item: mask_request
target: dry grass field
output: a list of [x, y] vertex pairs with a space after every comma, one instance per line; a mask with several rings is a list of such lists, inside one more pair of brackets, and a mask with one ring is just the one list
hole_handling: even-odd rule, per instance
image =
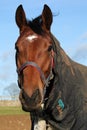
[[31, 125], [29, 113], [26, 113], [21, 110], [21, 107], [9, 107], [5, 106], [7, 107], [3, 106], [5, 107], [0, 107], [0, 130], [30, 130]]

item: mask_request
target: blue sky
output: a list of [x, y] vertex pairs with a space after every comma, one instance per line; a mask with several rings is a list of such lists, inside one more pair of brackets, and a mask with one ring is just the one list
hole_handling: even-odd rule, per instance
[[4, 1], [0, 1], [0, 95], [3, 95], [4, 92], [3, 91], [5, 87], [9, 86], [13, 83], [17, 83], [17, 78], [15, 62], [15, 51], [14, 47], [18, 36], [19, 36], [19, 31], [15, 23], [15, 12], [18, 5], [22, 4], [26, 13], [27, 18], [30, 19], [34, 18], [40, 14], [41, 14], [43, 7], [44, 4], [48, 4], [52, 11], [54, 15], [57, 15], [58, 13], [58, 16], [54, 16], [51, 30], [52, 32], [60, 42], [62, 47], [69, 56], [74, 60], [78, 62], [87, 66], [87, 0], [37, 0], [39, 1], [33, 0], [32, 1], [26, 0], [19, 0], [15, 1], [9, 0], [2, 0]]

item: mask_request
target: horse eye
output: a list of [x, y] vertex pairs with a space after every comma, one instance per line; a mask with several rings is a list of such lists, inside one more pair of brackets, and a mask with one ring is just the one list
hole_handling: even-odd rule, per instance
[[50, 45], [48, 49], [49, 53], [53, 48], [52, 45], [51, 46]]

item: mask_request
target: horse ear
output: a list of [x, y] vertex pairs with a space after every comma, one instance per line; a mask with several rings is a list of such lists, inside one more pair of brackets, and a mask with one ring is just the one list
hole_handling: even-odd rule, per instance
[[18, 26], [21, 32], [23, 28], [27, 23], [26, 16], [23, 8], [21, 4], [20, 6], [17, 7], [19, 8], [17, 8], [15, 17], [16, 23]]
[[52, 13], [50, 8], [46, 5], [44, 5], [44, 8], [42, 14], [42, 28], [47, 31], [50, 31], [50, 29], [53, 19]]

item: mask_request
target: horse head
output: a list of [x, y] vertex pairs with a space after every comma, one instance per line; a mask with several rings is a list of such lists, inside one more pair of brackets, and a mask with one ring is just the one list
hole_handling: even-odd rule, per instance
[[20, 34], [15, 45], [16, 51], [16, 61], [18, 76], [18, 83], [21, 90], [20, 94], [20, 98], [22, 106], [25, 111], [33, 111], [37, 109], [40, 109], [44, 99], [45, 92], [46, 86], [47, 86], [49, 81], [52, 76], [53, 60], [54, 55], [53, 46], [52, 47], [53, 42], [51, 37], [50, 30], [52, 22], [52, 13], [50, 9], [47, 5], [45, 5], [41, 15], [33, 20], [32, 21], [28, 21], [26, 18], [26, 16], [23, 8], [21, 4], [17, 9], [16, 12], [16, 23], [19, 29], [20, 33]]

